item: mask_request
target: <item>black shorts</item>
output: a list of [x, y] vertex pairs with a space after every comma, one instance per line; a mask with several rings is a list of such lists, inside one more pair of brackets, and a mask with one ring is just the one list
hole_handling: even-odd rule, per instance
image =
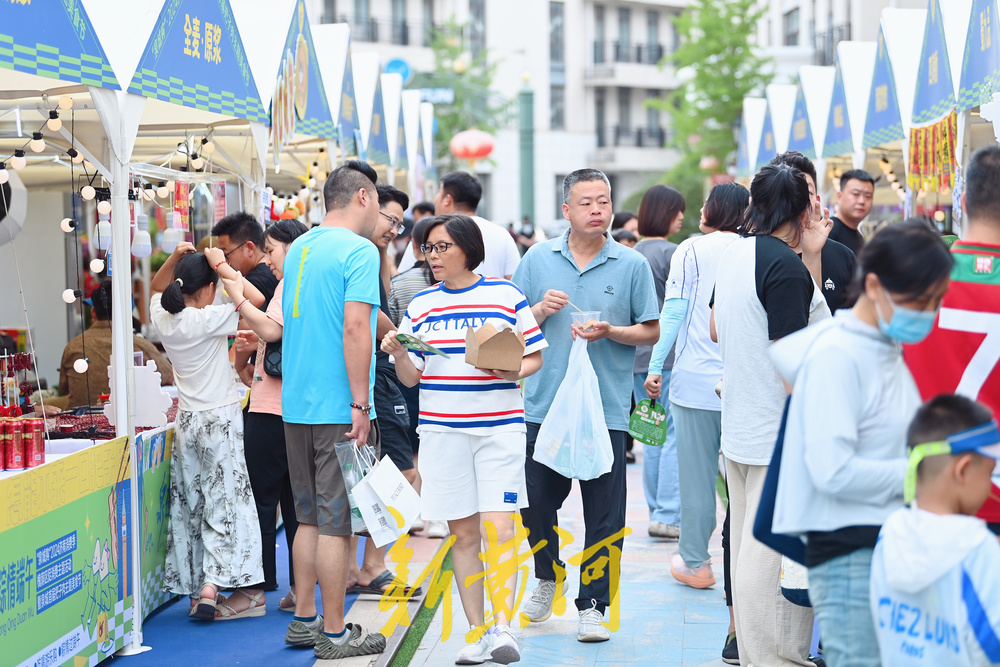
[[413, 468], [412, 450], [409, 438], [410, 421], [406, 402], [394, 377], [390, 374], [376, 369], [373, 392], [375, 409], [381, 438], [381, 454], [387, 454], [400, 471]]

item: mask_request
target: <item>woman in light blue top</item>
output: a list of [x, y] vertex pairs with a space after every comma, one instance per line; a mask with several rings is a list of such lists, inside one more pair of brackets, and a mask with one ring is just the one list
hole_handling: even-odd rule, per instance
[[949, 281], [953, 260], [938, 234], [920, 219], [886, 227], [867, 243], [858, 258], [859, 268], [852, 291], [860, 296], [851, 310], [839, 310], [835, 317], [795, 333], [775, 343], [768, 353], [780, 373], [794, 388], [790, 402], [775, 505], [773, 531], [806, 538], [806, 565], [809, 571], [809, 597], [821, 629], [826, 663], [832, 667], [875, 667], [881, 662], [869, 604], [869, 576], [873, 550], [882, 524], [891, 512], [903, 506], [907, 427], [920, 404], [919, 394], [901, 353], [901, 343], [917, 343], [930, 333]]

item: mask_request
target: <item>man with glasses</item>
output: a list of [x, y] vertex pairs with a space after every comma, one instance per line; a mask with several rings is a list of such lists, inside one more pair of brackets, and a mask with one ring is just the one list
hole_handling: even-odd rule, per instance
[[[409, 417], [406, 402], [400, 390], [394, 366], [389, 360], [389, 355], [375, 347], [375, 378], [373, 388], [373, 396], [381, 443], [381, 454], [386, 454], [412, 485], [416, 479], [416, 470], [413, 464], [412, 448], [409, 439]], [[378, 220], [370, 237], [379, 252], [381, 277], [379, 281], [380, 308], [378, 312], [376, 329], [379, 340], [395, 327], [389, 317], [387, 289], [391, 275], [387, 270], [395, 268], [387, 255], [387, 249], [403, 227], [403, 213], [409, 205], [409, 197], [399, 189], [388, 185], [376, 185], [380, 209]], [[363, 566], [359, 567], [353, 560], [348, 576], [347, 593], [381, 595], [394, 582], [395, 576], [387, 567], [385, 561], [386, 546], [377, 549], [371, 540], [366, 540]], [[352, 553], [356, 553], [356, 546], [352, 546]]]
[[261, 308], [266, 309], [279, 282], [267, 266], [261, 242], [264, 229], [262, 224], [251, 214], [241, 211], [226, 216], [213, 226], [210, 234], [218, 238], [218, 247], [224, 252], [227, 262], [240, 273], [264, 295], [266, 301]]

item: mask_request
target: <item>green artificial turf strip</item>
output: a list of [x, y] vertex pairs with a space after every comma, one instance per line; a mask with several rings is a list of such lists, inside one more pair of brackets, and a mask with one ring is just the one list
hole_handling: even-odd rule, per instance
[[[422, 605], [416, 616], [412, 621], [410, 630], [399, 649], [392, 663], [392, 667], [407, 667], [418, 649], [421, 642], [441, 603], [442, 596], [439, 596], [432, 609]], [[442, 572], [452, 571], [452, 555], [449, 550], [442, 563]], [[444, 594], [451, 595], [450, 590]]]

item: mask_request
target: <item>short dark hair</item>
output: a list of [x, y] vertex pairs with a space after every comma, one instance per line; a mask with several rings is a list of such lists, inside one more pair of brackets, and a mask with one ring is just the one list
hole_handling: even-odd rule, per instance
[[630, 241], [637, 244], [638, 240], [634, 233], [629, 230], [622, 228], [612, 230], [611, 235], [616, 242], [622, 243], [625, 241]]
[[103, 321], [112, 319], [112, 281], [109, 279], [104, 279], [98, 286], [94, 288], [90, 294], [91, 305], [94, 311], [94, 315], [95, 319]]
[[255, 246], [260, 247], [263, 241], [262, 237], [264, 229], [260, 221], [250, 213], [240, 211], [225, 216], [211, 228], [211, 236], [228, 236], [230, 241], [237, 244], [252, 242]]
[[375, 187], [378, 193], [380, 208], [393, 201], [399, 204], [404, 211], [409, 208], [409, 196], [404, 192], [391, 185], [386, 184], [382, 184]]
[[719, 184], [712, 188], [704, 205], [703, 214], [706, 226], [723, 232], [736, 232], [742, 224], [746, 210], [749, 204], [750, 194], [746, 187], [738, 183], [732, 182]]
[[623, 228], [630, 221], [637, 218], [636, 214], [631, 211], [620, 211], [614, 214], [612, 221], [611, 229], [615, 230]]
[[818, 183], [817, 174], [813, 161], [799, 151], [790, 150], [773, 157], [769, 164], [775, 165], [780, 164], [785, 164], [794, 167], [812, 178], [814, 186], [818, 188]]
[[954, 262], [950, 252], [938, 233], [930, 227], [924, 218], [911, 218], [905, 221], [883, 227], [865, 244], [857, 258], [857, 266], [853, 283], [849, 291], [851, 298], [863, 293], [865, 277], [870, 273], [875, 274], [884, 288], [889, 292], [902, 296], [907, 300], [920, 298], [949, 276]]
[[482, 196], [482, 186], [478, 178], [466, 171], [454, 171], [445, 175], [440, 181], [443, 192], [451, 196], [456, 205], [471, 211], [476, 211]]
[[665, 185], [657, 184], [649, 188], [644, 195], [640, 203], [638, 215], [638, 231], [641, 236], [664, 237], [668, 235], [670, 226], [677, 214], [685, 211], [686, 204], [682, 194], [675, 189]]
[[433, 216], [435, 212], [435, 208], [432, 202], [423, 201], [414, 205], [413, 209], [413, 213], [419, 213]]
[[1000, 219], [1000, 146], [994, 145], [982, 148], [972, 155], [966, 172], [965, 185], [965, 204], [969, 218], [979, 218]]
[[296, 219], [281, 219], [270, 225], [265, 231], [261, 242], [265, 242], [269, 237], [274, 243], [290, 244], [297, 238], [307, 232], [308, 228], [300, 221]]
[[432, 230], [439, 226], [443, 226], [453, 240], [466, 254], [466, 268], [474, 271], [485, 259], [485, 250], [483, 236], [478, 224], [468, 216], [460, 214], [449, 214], [427, 219], [428, 223], [424, 231], [424, 240], [428, 239]]
[[377, 183], [377, 173], [368, 163], [358, 160], [349, 160], [331, 172], [324, 186], [324, 201], [327, 211], [348, 208], [357, 190], [375, 188]]
[[751, 183], [750, 192], [751, 200], [745, 214], [745, 225], [743, 233], [747, 235], [768, 236], [788, 221], [796, 223], [796, 243], [802, 232], [797, 220], [811, 205], [807, 182], [802, 172], [796, 168], [785, 164], [767, 164], [755, 175]]
[[907, 445], [911, 449], [923, 443], [942, 441], [949, 436], [979, 426], [992, 420], [993, 416], [989, 408], [964, 396], [952, 394], [941, 394], [922, 404], [909, 425], [907, 433]]
[[842, 173], [840, 180], [841, 189], [847, 186], [847, 183], [851, 180], [857, 180], [869, 183], [874, 187], [875, 185], [875, 179], [870, 173], [862, 169], [853, 169]]
[[433, 218], [433, 216], [423, 218], [415, 223], [411, 232], [411, 237], [413, 241], [418, 246], [423, 244], [426, 239], [426, 232], [428, 224]]
[[564, 204], [569, 204], [572, 188], [579, 182], [603, 181], [608, 187], [610, 197], [611, 191], [611, 185], [610, 181], [605, 173], [597, 169], [588, 168], [584, 168], [573, 171], [564, 178], [562, 188]]

